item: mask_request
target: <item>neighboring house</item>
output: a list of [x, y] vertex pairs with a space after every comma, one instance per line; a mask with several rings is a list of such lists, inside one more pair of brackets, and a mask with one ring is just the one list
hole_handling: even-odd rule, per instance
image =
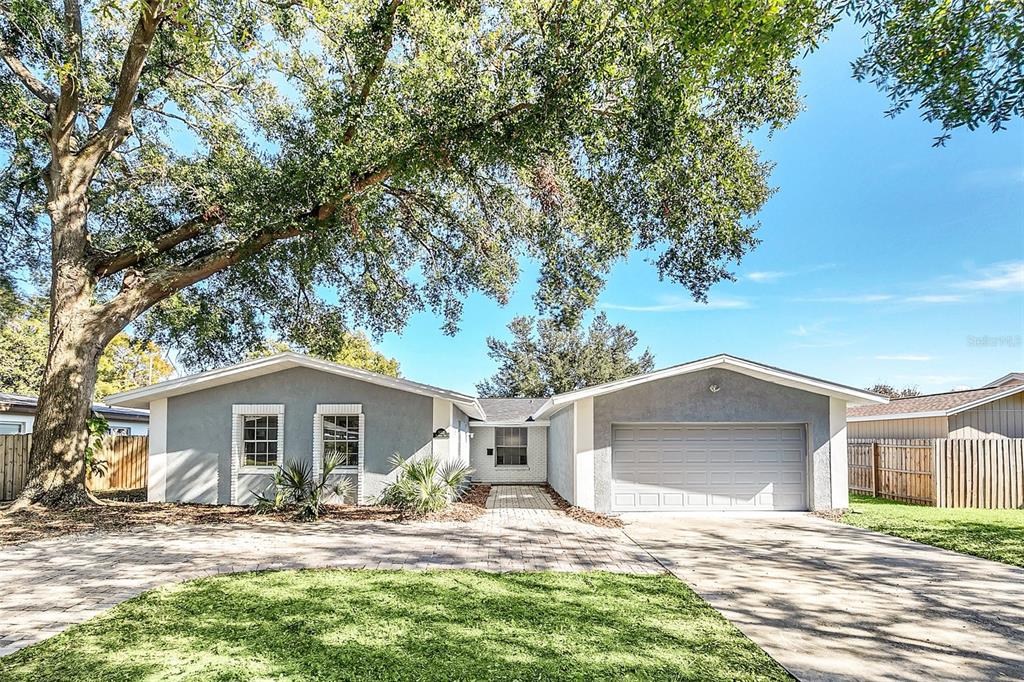
[[277, 464], [298, 459], [319, 473], [326, 453], [341, 453], [346, 460], [337, 474], [355, 480], [355, 502], [371, 503], [395, 474], [391, 455], [418, 456], [427, 454], [472, 465], [476, 481], [499, 483], [550, 483], [568, 502], [601, 512], [741, 509], [758, 510], [828, 509], [847, 506], [846, 404], [885, 403], [884, 396], [722, 354], [635, 377], [544, 399], [484, 399], [290, 353], [284, 353], [111, 396], [111, 404], [134, 408], [148, 407], [151, 415], [149, 478], [149, 499], [248, 505], [269, 483]]
[[1024, 438], [1024, 373], [1012, 373], [979, 389], [957, 391], [891, 400], [888, 404], [851, 407], [847, 415], [849, 438], [868, 439], [892, 438], [907, 439], [957, 438], [962, 439], [993, 438]]
[[[0, 393], [0, 435], [28, 433], [32, 433], [38, 401], [37, 397], [7, 393]], [[146, 435], [148, 431], [149, 414], [146, 410], [110, 406], [96, 402], [92, 407], [94, 412], [103, 416], [108, 420], [109, 432], [116, 435]]]

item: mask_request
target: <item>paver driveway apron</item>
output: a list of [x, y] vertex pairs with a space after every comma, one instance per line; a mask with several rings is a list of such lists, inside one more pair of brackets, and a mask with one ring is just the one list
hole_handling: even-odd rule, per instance
[[223, 572], [279, 568], [374, 568], [415, 569], [464, 568], [494, 571], [554, 570], [559, 571], [605, 570], [615, 572], [651, 574], [664, 572], [661, 566], [617, 529], [600, 528], [579, 523], [553, 509], [543, 489], [519, 486], [516, 494], [525, 506], [489, 509], [485, 515], [470, 523], [366, 523], [326, 521], [312, 524], [267, 522], [256, 525], [153, 526], [128, 532], [70, 536], [0, 549], [0, 655], [5, 655], [83, 621], [128, 598], [160, 585]]
[[742, 515], [723, 513], [673, 516], [630, 515], [625, 531], [801, 680], [1024, 680], [1024, 570], [800, 514], [768, 513]]

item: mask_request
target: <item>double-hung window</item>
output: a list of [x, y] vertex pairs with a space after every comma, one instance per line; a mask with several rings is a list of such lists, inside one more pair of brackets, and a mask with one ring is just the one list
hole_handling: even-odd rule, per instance
[[500, 427], [495, 429], [495, 466], [527, 466], [527, 440], [528, 429], [524, 427]]
[[278, 465], [278, 453], [280, 420], [278, 415], [242, 415], [242, 462], [245, 467], [272, 467]]
[[325, 461], [333, 456], [338, 459], [338, 466], [345, 467], [358, 467], [360, 453], [359, 414], [328, 414], [322, 416], [323, 457]]

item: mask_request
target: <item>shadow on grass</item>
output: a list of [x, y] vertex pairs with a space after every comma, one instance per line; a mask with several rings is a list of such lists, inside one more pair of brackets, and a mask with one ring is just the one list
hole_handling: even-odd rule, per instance
[[853, 511], [842, 519], [849, 524], [939, 547], [1024, 568], [1024, 510], [1004, 509], [939, 508], [907, 504], [889, 500], [858, 496], [851, 496]]
[[0, 679], [127, 680], [172, 676], [178, 679], [320, 679], [324, 680], [575, 679], [771, 680], [789, 678], [786, 672], [678, 580], [666, 576], [642, 577], [603, 573], [571, 574], [536, 573], [496, 574], [462, 571], [412, 572], [372, 571], [302, 571], [242, 574], [201, 580], [150, 592], [57, 637], [0, 660]]

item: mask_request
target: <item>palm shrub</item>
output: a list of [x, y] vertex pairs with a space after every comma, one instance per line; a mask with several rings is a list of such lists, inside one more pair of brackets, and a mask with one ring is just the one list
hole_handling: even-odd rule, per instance
[[343, 499], [352, 492], [352, 482], [347, 478], [342, 478], [332, 482], [329, 478], [331, 474], [340, 464], [340, 459], [336, 456], [328, 456], [324, 461], [322, 473], [318, 476], [314, 476], [311, 462], [288, 461], [277, 470], [271, 483], [263, 493], [252, 492], [257, 499], [257, 510], [261, 512], [277, 511], [285, 509], [295, 509], [298, 519], [307, 520], [318, 520], [329, 495], [333, 494]]
[[431, 454], [418, 459], [404, 459], [397, 452], [391, 460], [398, 473], [397, 479], [386, 487], [378, 499], [380, 503], [419, 515], [435, 512], [445, 508], [460, 497], [468, 486], [473, 469], [456, 462], [441, 463]]

